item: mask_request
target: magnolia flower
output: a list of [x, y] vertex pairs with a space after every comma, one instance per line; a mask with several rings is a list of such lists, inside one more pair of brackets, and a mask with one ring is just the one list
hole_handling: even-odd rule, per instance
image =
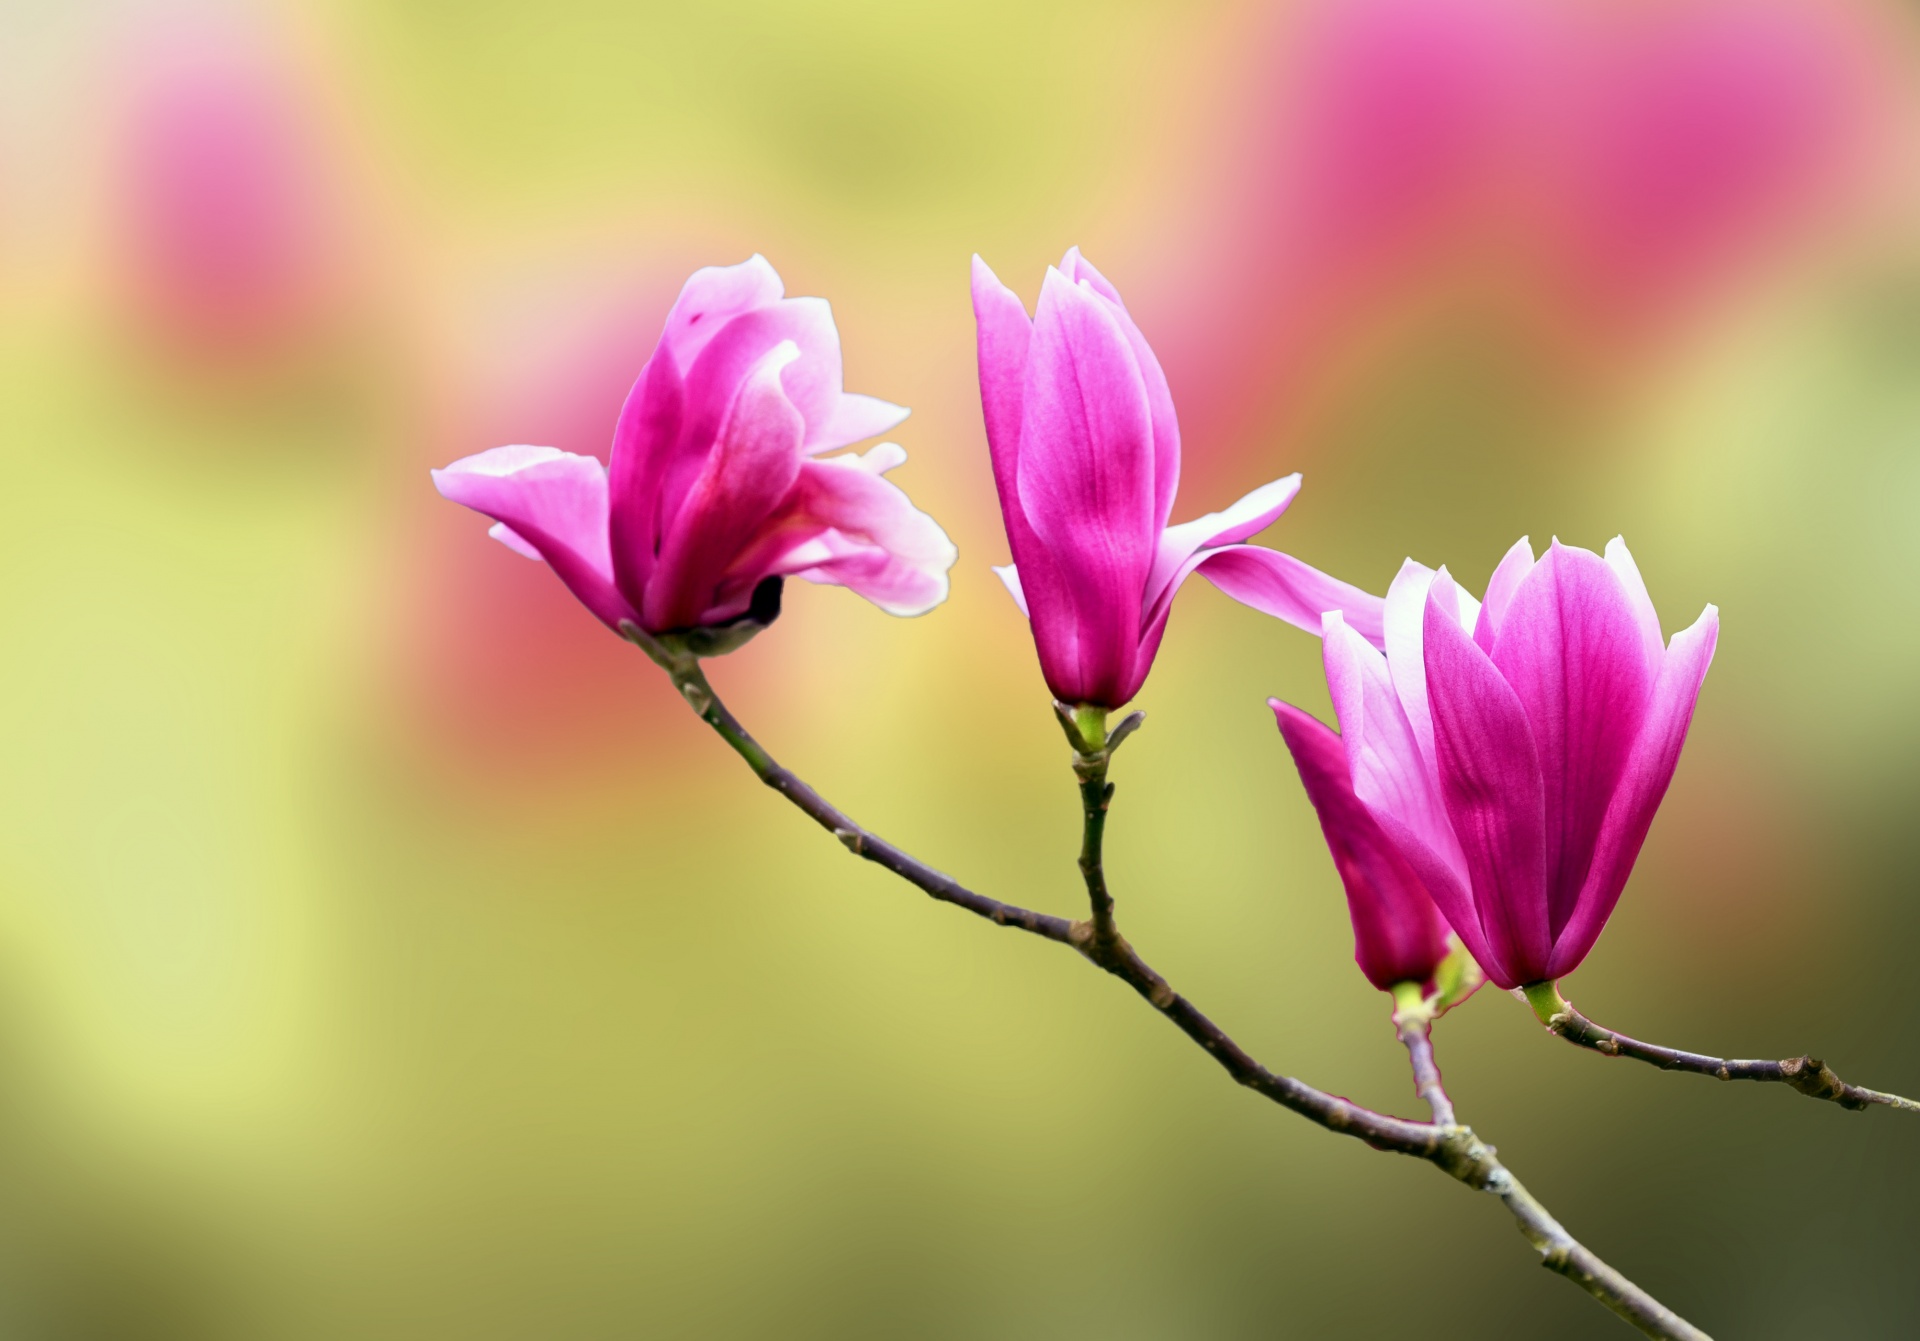
[[1282, 735], [1290, 751], [1345, 888], [1355, 939], [1355, 960], [1371, 984], [1386, 992], [1403, 983], [1426, 984], [1450, 954], [1447, 927], [1419, 876], [1355, 794], [1349, 761], [1340, 737], [1309, 714], [1277, 700], [1270, 700]]
[[1030, 621], [1046, 682], [1061, 703], [1117, 707], [1135, 696], [1151, 668], [1178, 586], [1196, 570], [1237, 600], [1318, 633], [1324, 611], [1342, 610], [1353, 629], [1380, 638], [1382, 601], [1284, 554], [1240, 543], [1279, 518], [1300, 488], [1297, 474], [1264, 485], [1222, 512], [1169, 527], [1180, 467], [1179, 431], [1171, 394], [1158, 361], [1113, 287], [1075, 249], [1047, 272], [1034, 318], [976, 255], [972, 268], [980, 385], [990, 455], [1014, 563], [997, 571]]
[[545, 561], [583, 604], [611, 628], [656, 634], [706, 630], [705, 646], [723, 649], [717, 630], [755, 631], [777, 614], [780, 579], [791, 576], [850, 588], [893, 615], [918, 616], [944, 600], [956, 551], [940, 527], [883, 475], [906, 459], [902, 448], [885, 442], [860, 455], [820, 455], [884, 433], [906, 417], [906, 408], [843, 391], [839, 340], [827, 302], [816, 298], [787, 299], [774, 268], [758, 255], [739, 265], [701, 269], [688, 280], [616, 424], [609, 464], [547, 447], [506, 446], [465, 458], [432, 475], [441, 494], [495, 519], [490, 534], [519, 553]]
[[1508, 552], [1489, 582], [1484, 605], [1459, 589], [1448, 575], [1408, 560], [1387, 595], [1384, 655], [1334, 613], [1327, 618], [1323, 642], [1327, 677], [1357, 796], [1415, 873], [1488, 978], [1506, 989], [1556, 979], [1577, 968], [1596, 941], [1623, 888], [1674, 770], [1719, 631], [1715, 606], [1666, 644], [1641, 576], [1622, 540], [1612, 540], [1604, 557], [1555, 543], [1537, 563], [1524, 537]]

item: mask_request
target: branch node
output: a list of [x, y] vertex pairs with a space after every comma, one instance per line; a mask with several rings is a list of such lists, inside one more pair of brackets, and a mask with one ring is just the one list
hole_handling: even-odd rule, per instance
[[833, 834], [848, 850], [856, 855], [865, 856], [865, 834], [857, 829], [841, 828], [834, 828]]

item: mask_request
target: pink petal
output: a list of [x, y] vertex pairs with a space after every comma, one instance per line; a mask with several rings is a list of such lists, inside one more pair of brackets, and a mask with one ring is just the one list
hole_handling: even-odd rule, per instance
[[809, 297], [786, 299], [736, 315], [714, 336], [686, 372], [686, 423], [683, 429], [683, 448], [698, 451], [712, 441], [739, 385], [777, 344], [791, 341], [799, 352], [782, 371], [783, 393], [806, 422], [805, 443], [812, 450], [831, 446], [822, 437], [840, 410], [842, 371], [839, 338], [827, 300]]
[[611, 510], [610, 536], [617, 583], [630, 603], [639, 608], [654, 567], [669, 509], [662, 506], [670, 477], [674, 483], [674, 505], [696, 472], [711, 441], [691, 443], [686, 436], [686, 376], [700, 354], [734, 318], [781, 300], [783, 283], [765, 258], [757, 254], [735, 266], [701, 268], [689, 277], [666, 320], [659, 342], [632, 388], [617, 421], [609, 459]]
[[1166, 528], [1176, 495], [1181, 461], [1181, 445], [1176, 411], [1168, 383], [1158, 359], [1129, 314], [1116, 288], [1073, 247], [1066, 254], [1059, 269], [1070, 281], [1084, 285], [1112, 305], [1115, 316], [1128, 339], [1145, 384], [1151, 410], [1154, 450], [1154, 517], [1156, 527]]
[[1546, 976], [1557, 978], [1576, 969], [1592, 948], [1618, 900], [1675, 770], [1702, 684], [1714, 654], [1719, 628], [1718, 609], [1709, 604], [1695, 624], [1675, 635], [1652, 688], [1650, 705], [1598, 836], [1588, 877], [1572, 914], [1557, 939]]
[[1466, 863], [1451, 827], [1435, 776], [1421, 758], [1412, 730], [1390, 680], [1386, 659], [1337, 614], [1326, 616], [1323, 632], [1323, 657], [1330, 694], [1340, 724], [1354, 792], [1420, 875], [1432, 898], [1478, 960], [1486, 946], [1472, 900]]
[[978, 333], [978, 372], [990, 459], [1014, 565], [1020, 569], [1020, 607], [1028, 616], [1045, 679], [1055, 696], [1066, 702], [1083, 702], [1091, 686], [1081, 680], [1078, 632], [1073, 604], [1056, 562], [1034, 534], [1019, 499], [1017, 470], [1032, 325], [1017, 297], [998, 281], [982, 259], [975, 255], [972, 265], [972, 293]]
[[933, 518], [914, 507], [906, 494], [882, 475], [905, 460], [905, 453], [894, 444], [880, 444], [864, 455], [803, 461], [792, 499], [761, 544], [739, 561], [728, 577], [742, 597], [750, 597], [753, 587], [765, 576], [780, 575], [847, 587], [894, 616], [918, 616], [944, 601], [949, 591], [948, 572], [957, 558], [957, 550]]
[[1507, 988], [1537, 981], [1546, 975], [1550, 949], [1545, 881], [1545, 802], [1538, 752], [1522, 701], [1446, 606], [1451, 580], [1439, 575], [1429, 593], [1423, 629], [1423, 654], [1441, 794], [1471, 875], [1473, 903], [1490, 957], [1474, 953], [1490, 979]]
[[544, 561], [539, 550], [505, 523], [497, 523], [488, 530], [488, 535], [514, 552], [534, 561]]
[[811, 453], [835, 450], [888, 433], [910, 415], [910, 409], [866, 395], [841, 393], [827, 420], [808, 441], [807, 450]]
[[[680, 450], [685, 394], [683, 376], [665, 345], [656, 349], [630, 391], [617, 422], [609, 458], [610, 542], [616, 580], [627, 600], [637, 608], [641, 604], [656, 561], [664, 519], [662, 505], [663, 483]], [[703, 341], [717, 328], [701, 327]]]
[[1520, 583], [1532, 569], [1535, 561], [1528, 538], [1524, 536], [1510, 548], [1490, 577], [1483, 605], [1473, 628], [1473, 636], [1483, 650], [1491, 650], [1514, 593]]
[[1009, 564], [1002, 566], [992, 566], [991, 570], [1001, 581], [1023, 616], [1030, 618], [1027, 602], [1018, 570], [1016, 565]]
[[1384, 603], [1381, 598], [1332, 577], [1291, 555], [1251, 545], [1234, 545], [1203, 551], [1193, 562], [1192, 569], [1237, 602], [1311, 632], [1319, 632], [1326, 612], [1340, 612], [1352, 631], [1376, 645], [1382, 636]]
[[1659, 618], [1648, 593], [1644, 580], [1622, 537], [1617, 536], [1608, 542], [1605, 552], [1605, 560], [1620, 582], [1641, 632], [1649, 679], [1657, 676], [1665, 655], [1665, 641], [1661, 632]]
[[1145, 592], [1149, 624], [1163, 603], [1169, 601], [1178, 585], [1191, 570], [1190, 560], [1201, 549], [1239, 543], [1264, 529], [1284, 513], [1299, 491], [1301, 478], [1297, 473], [1258, 487], [1226, 509], [1163, 530]]
[[784, 391], [782, 372], [802, 355], [796, 345], [784, 341], [764, 355], [739, 390], [703, 468], [667, 526], [658, 564], [645, 593], [645, 626], [652, 631], [665, 631], [713, 621], [718, 580], [786, 495], [800, 471], [803, 421]]
[[[1131, 677], [1140, 640], [1145, 588], [1160, 533], [1154, 524], [1153, 429], [1147, 390], [1136, 360], [1109, 303], [1050, 269], [1042, 292], [1029, 353], [1016, 484], [1021, 509], [1060, 572], [1072, 603], [1079, 666], [1075, 682], [1088, 699], [1118, 705], [1122, 683]], [[1031, 569], [1026, 571], [1027, 593], [1037, 616], [1039, 603]]]
[[1544, 790], [1546, 892], [1550, 935], [1557, 935], [1567, 922], [1587, 877], [1599, 829], [1640, 729], [1652, 687], [1632, 609], [1613, 571], [1597, 554], [1555, 542], [1514, 592], [1491, 655], [1492, 663], [1517, 696], [1528, 718]]
[[544, 447], [507, 446], [469, 456], [430, 473], [441, 495], [492, 518], [497, 524], [492, 533], [516, 551], [544, 559], [576, 597], [610, 628], [638, 617], [615, 588], [608, 546], [608, 500], [606, 472], [597, 460]]
[[1355, 958], [1367, 980], [1384, 991], [1403, 981], [1426, 982], [1448, 952], [1445, 925], [1417, 874], [1355, 795], [1342, 739], [1310, 715], [1275, 699], [1270, 702], [1345, 888], [1356, 945]]
[[733, 266], [702, 268], [689, 277], [666, 320], [658, 348], [665, 351], [677, 372], [684, 374], [713, 337], [735, 317], [780, 301], [784, 292], [782, 281], [766, 259], [757, 253], [747, 261]]

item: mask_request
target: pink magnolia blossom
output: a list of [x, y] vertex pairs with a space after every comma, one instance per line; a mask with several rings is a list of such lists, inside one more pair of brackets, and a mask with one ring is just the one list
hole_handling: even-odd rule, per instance
[[1408, 560], [1387, 596], [1384, 654], [1332, 613], [1323, 632], [1326, 673], [1352, 773], [1352, 789], [1415, 872], [1489, 979], [1507, 989], [1560, 978], [1583, 962], [1612, 912], [1671, 779], [1717, 639], [1719, 614], [1713, 605], [1667, 644], [1638, 569], [1620, 538], [1609, 543], [1605, 557], [1556, 543], [1537, 562], [1523, 537], [1495, 570], [1482, 605], [1449, 578]]
[[298, 78], [260, 36], [239, 25], [205, 22], [140, 34], [137, 58], [126, 72], [112, 128], [117, 143], [115, 216], [133, 302], [171, 352], [243, 361], [292, 346], [320, 332], [350, 277], [344, 267], [339, 175]]
[[1371, 984], [1386, 992], [1401, 983], [1427, 984], [1450, 952], [1447, 927], [1419, 876], [1355, 794], [1349, 761], [1340, 737], [1309, 714], [1277, 700], [1270, 700], [1282, 735], [1290, 751], [1345, 888], [1355, 939], [1355, 960]]
[[1117, 707], [1135, 696], [1151, 668], [1177, 589], [1196, 570], [1241, 602], [1317, 633], [1324, 610], [1343, 610], [1353, 628], [1380, 638], [1382, 601], [1284, 554], [1240, 543], [1279, 518], [1300, 488], [1297, 474], [1263, 485], [1224, 511], [1169, 526], [1180, 468], [1180, 436], [1172, 397], [1158, 361], [1112, 285], [1075, 250], [1047, 273], [1033, 319], [977, 256], [972, 270], [980, 385], [990, 455], [1014, 563], [997, 571], [1030, 621], [1046, 682], [1060, 702]]
[[844, 391], [838, 335], [825, 299], [786, 298], [775, 270], [759, 255], [737, 266], [702, 268], [688, 280], [618, 419], [609, 464], [549, 447], [505, 446], [464, 458], [432, 475], [442, 495], [495, 519], [490, 534], [519, 553], [546, 561], [577, 598], [608, 626], [660, 634], [767, 621], [777, 610], [778, 580], [790, 576], [850, 588], [893, 615], [918, 616], [944, 600], [956, 551], [939, 526], [883, 475], [906, 459], [902, 448], [885, 442], [860, 455], [820, 455], [884, 433], [907, 416], [905, 408]]

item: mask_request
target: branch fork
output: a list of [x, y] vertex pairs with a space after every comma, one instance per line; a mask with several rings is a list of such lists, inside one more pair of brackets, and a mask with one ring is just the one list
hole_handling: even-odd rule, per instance
[[684, 699], [749, 766], [758, 778], [827, 830], [854, 854], [889, 870], [938, 901], [954, 904], [992, 922], [1069, 946], [1128, 985], [1220, 1065], [1237, 1083], [1333, 1132], [1358, 1138], [1377, 1149], [1425, 1160], [1472, 1189], [1493, 1194], [1505, 1205], [1545, 1266], [1573, 1282], [1648, 1336], [1674, 1341], [1711, 1340], [1577, 1242], [1498, 1160], [1494, 1149], [1454, 1117], [1432, 1062], [1428, 1032], [1438, 1004], [1422, 997], [1414, 1009], [1396, 1012], [1396, 1029], [1411, 1050], [1424, 1047], [1431, 1080], [1417, 1082], [1433, 1111], [1434, 1121], [1421, 1122], [1376, 1112], [1291, 1077], [1270, 1071], [1150, 967], [1118, 931], [1105, 883], [1100, 843], [1112, 790], [1104, 777], [1113, 752], [1144, 720], [1134, 712], [1109, 734], [1104, 728], [1105, 711], [1058, 710], [1075, 746], [1075, 773], [1080, 778], [1086, 832], [1081, 863], [1092, 905], [1092, 916], [1072, 921], [983, 896], [865, 830], [779, 763], [750, 735], [714, 693], [700, 666], [700, 653], [672, 634], [660, 637], [622, 630], [667, 672]]

